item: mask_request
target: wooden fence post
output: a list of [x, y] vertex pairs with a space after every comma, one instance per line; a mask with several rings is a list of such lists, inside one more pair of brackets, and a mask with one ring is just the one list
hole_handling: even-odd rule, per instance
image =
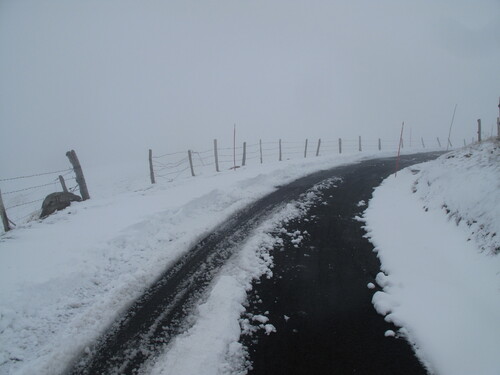
[[[497, 136], [499, 140], [500, 138], [500, 117], [499, 117], [497, 117]], [[500, 116], [500, 96], [499, 98], [499, 102], [498, 106], [499, 110], [499, 116]]]
[[7, 232], [11, 229], [9, 224], [9, 220], [7, 216], [1, 193], [1, 189], [0, 191], [0, 216], [1, 216], [4, 229], [5, 232]]
[[217, 143], [217, 139], [214, 139], [214, 154], [215, 162], [216, 172], [220, 172], [219, 168], [218, 153]]
[[318, 141], [317, 149], [316, 153], [316, 157], [320, 156], [319, 155], [321, 143], [321, 138], [319, 138]]
[[422, 147], [425, 148], [425, 144], [422, 136], [421, 139]]
[[262, 165], [263, 161], [262, 148], [262, 142], [260, 138], [259, 142], [260, 156], [260, 162]]
[[381, 140], [382, 139], [378, 138], [378, 149], [380, 152], [381, 148]]
[[73, 167], [74, 173], [75, 171], [76, 181], [79, 186], [80, 193], [82, 198], [82, 200], [86, 200], [90, 199], [90, 198], [86, 183], [81, 166], [75, 151], [72, 150], [65, 153]]
[[149, 149], [149, 161], [150, 175], [150, 179], [152, 184], [155, 184], [155, 180], [152, 156], [152, 149]]
[[441, 147], [441, 143], [440, 142], [439, 137], [437, 137], [437, 142], [439, 147]]
[[245, 166], [246, 162], [246, 142], [243, 142], [243, 153], [242, 162], [242, 166]]
[[65, 181], [63, 177], [64, 176], [59, 175], [58, 177], [62, 187], [63, 191], [63, 192], [67, 193], [68, 191], [67, 187], [66, 186]]
[[281, 139], [279, 139], [279, 161], [282, 161], [282, 154]]
[[481, 132], [481, 119], [479, 119], [477, 120], [478, 126], [478, 142], [481, 142], [482, 141]]
[[338, 140], [339, 154], [343, 153], [342, 152], [342, 140], [340, 137]]
[[190, 150], [188, 150], [188, 157], [190, 165], [191, 174], [194, 178], [195, 175], [193, 166], [192, 155], [192, 151]]
[[361, 136], [359, 136], [358, 139], [358, 149], [360, 153], [362, 151], [362, 147]]
[[308, 139], [306, 138], [305, 142], [304, 157], [305, 158], [307, 157], [307, 153]]

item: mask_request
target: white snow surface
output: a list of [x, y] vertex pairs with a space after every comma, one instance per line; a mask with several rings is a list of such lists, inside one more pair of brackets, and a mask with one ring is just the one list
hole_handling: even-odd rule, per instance
[[418, 356], [432, 374], [447, 375], [500, 375], [500, 267], [500, 184], [500, 145], [498, 141], [489, 141], [443, 155], [434, 161], [411, 167], [386, 179], [375, 191], [364, 216], [369, 239], [375, 246], [382, 265], [382, 272], [377, 277], [377, 282], [383, 290], [374, 294], [373, 303], [377, 311], [400, 328], [398, 334], [407, 337], [414, 347]]
[[[235, 212], [281, 185], [311, 172], [376, 156], [393, 156], [393, 151], [374, 154], [345, 155], [292, 160], [240, 168], [236, 171], [210, 172], [205, 170], [198, 177], [180, 179], [170, 183], [164, 182], [151, 186], [148, 181], [148, 170], [145, 164], [104, 167], [100, 170], [84, 170], [92, 199], [78, 203], [43, 220], [27, 221], [0, 237], [0, 374], [25, 374], [50, 375], [62, 373], [71, 360], [97, 338], [130, 303], [170, 265], [199, 240]], [[221, 373], [234, 366], [229, 363], [243, 354], [237, 340], [240, 331], [238, 320], [251, 280], [266, 272], [269, 266], [262, 250], [270, 240], [264, 231], [274, 220], [270, 219], [244, 247], [239, 255], [232, 260], [214, 285], [209, 295], [222, 296], [213, 302], [209, 297], [198, 309], [198, 324], [176, 340], [171, 349], [183, 353], [182, 341], [198, 329], [205, 333], [204, 344], [187, 356], [177, 358], [179, 368], [204, 364], [202, 373]], [[158, 373], [165, 371], [160, 363], [172, 364], [168, 355], [152, 367]], [[272, 322], [262, 328], [271, 334]], [[227, 327], [223, 334], [214, 328]], [[213, 362], [205, 362], [209, 356]]]

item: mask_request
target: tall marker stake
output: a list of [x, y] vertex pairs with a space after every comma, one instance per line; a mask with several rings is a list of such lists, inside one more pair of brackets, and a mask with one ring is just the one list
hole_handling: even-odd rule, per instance
[[395, 177], [397, 176], [397, 172], [399, 168], [400, 151], [402, 143], [403, 135], [404, 123], [403, 121], [401, 131], [399, 144], [396, 165]]
[[452, 127], [454, 120], [456, 110], [457, 106], [457, 103], [454, 108], [454, 109], [450, 126], [449, 130], [448, 139], [447, 149], [446, 149], [448, 152], [449, 147], [451, 144], [450, 138], [452, 129]]
[[235, 150], [236, 138], [236, 125], [234, 124], [233, 141], [233, 168], [236, 172], [236, 154]]
[[262, 141], [260, 138], [259, 142], [260, 158], [260, 162], [262, 165], [263, 161], [262, 148]]

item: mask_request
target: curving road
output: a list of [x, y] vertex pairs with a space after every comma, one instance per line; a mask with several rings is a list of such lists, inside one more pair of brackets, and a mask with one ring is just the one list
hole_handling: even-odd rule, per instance
[[[394, 172], [394, 159], [378, 159], [335, 169], [333, 174], [343, 180], [323, 191], [323, 200], [309, 210], [307, 217], [288, 223], [285, 227], [288, 233], [297, 231], [308, 233], [297, 248], [289, 235], [281, 234], [284, 244], [282, 248], [273, 250], [274, 264], [273, 277], [254, 284], [249, 298], [251, 302], [247, 311], [256, 315], [268, 311], [268, 317], [277, 330], [275, 334], [267, 335], [260, 331], [257, 336], [244, 338], [253, 368], [248, 374], [319, 374], [422, 375], [428, 373], [415, 356], [410, 346], [403, 338], [385, 337], [385, 332], [391, 330], [397, 333], [397, 328], [386, 322], [374, 309], [371, 302], [374, 291], [367, 287], [368, 283], [376, 284], [375, 278], [380, 269], [380, 264], [371, 244], [364, 236], [363, 223], [355, 219], [367, 208], [360, 201], [368, 202], [375, 187], [379, 185], [382, 179]], [[403, 167], [440, 155], [436, 154], [403, 157]]]
[[[316, 184], [331, 177], [342, 177], [344, 182], [334, 189], [324, 205], [314, 206], [309, 214], [317, 216], [315, 221], [290, 224], [296, 229], [309, 231], [310, 237], [301, 249], [291, 248], [284, 252], [275, 252], [275, 274], [282, 277], [263, 281], [251, 292], [263, 299], [263, 304], [251, 304], [249, 310], [270, 311], [270, 319], [278, 329], [277, 334], [258, 337], [258, 345], [248, 339], [254, 374], [314, 374], [334, 371], [339, 374], [355, 373], [386, 374], [425, 374], [405, 341], [385, 338], [383, 334], [388, 327], [381, 316], [376, 314], [371, 305], [371, 292], [366, 287], [366, 283], [373, 280], [380, 266], [369, 243], [364, 239], [361, 224], [351, 219], [360, 209], [356, 204], [363, 199], [367, 201], [373, 188], [394, 169], [394, 158], [364, 161], [360, 163], [317, 172], [281, 187], [230, 218], [226, 223], [194, 246], [157, 280], [113, 325], [90, 349], [90, 353], [82, 353], [67, 370], [67, 374], [135, 374], [168, 343], [172, 337], [186, 330], [189, 313], [207, 289], [220, 268], [252, 230], [272, 213]], [[437, 152], [402, 157], [401, 167], [438, 157]], [[374, 370], [376, 364], [387, 371]], [[291, 316], [285, 325], [283, 315]]]

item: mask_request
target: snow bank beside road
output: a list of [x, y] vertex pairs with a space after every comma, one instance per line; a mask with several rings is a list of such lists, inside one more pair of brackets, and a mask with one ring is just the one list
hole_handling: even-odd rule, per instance
[[373, 302], [377, 311], [401, 328], [399, 333], [407, 337], [414, 346], [419, 357], [432, 373], [443, 375], [500, 375], [500, 360], [498, 354], [500, 342], [500, 255], [494, 255], [499, 250], [500, 224], [500, 147], [497, 141], [485, 143], [444, 155], [435, 161], [412, 167], [386, 179], [375, 191], [364, 216], [369, 237], [375, 247], [382, 264], [382, 271], [376, 279], [382, 290], [375, 293]]
[[[51, 375], [61, 373], [70, 360], [101, 333], [157, 276], [204, 235], [237, 211], [283, 184], [317, 170], [365, 159], [371, 155], [356, 154], [278, 162], [241, 168], [236, 171], [225, 171], [153, 186], [141, 177], [144, 168], [136, 168], [137, 175], [130, 172], [134, 166], [128, 166], [123, 170], [131, 175], [97, 177], [100, 171], [86, 170], [92, 200], [76, 204], [42, 221], [31, 221], [0, 237], [0, 374], [24, 374]], [[393, 153], [382, 152], [370, 156], [393, 156]]]

